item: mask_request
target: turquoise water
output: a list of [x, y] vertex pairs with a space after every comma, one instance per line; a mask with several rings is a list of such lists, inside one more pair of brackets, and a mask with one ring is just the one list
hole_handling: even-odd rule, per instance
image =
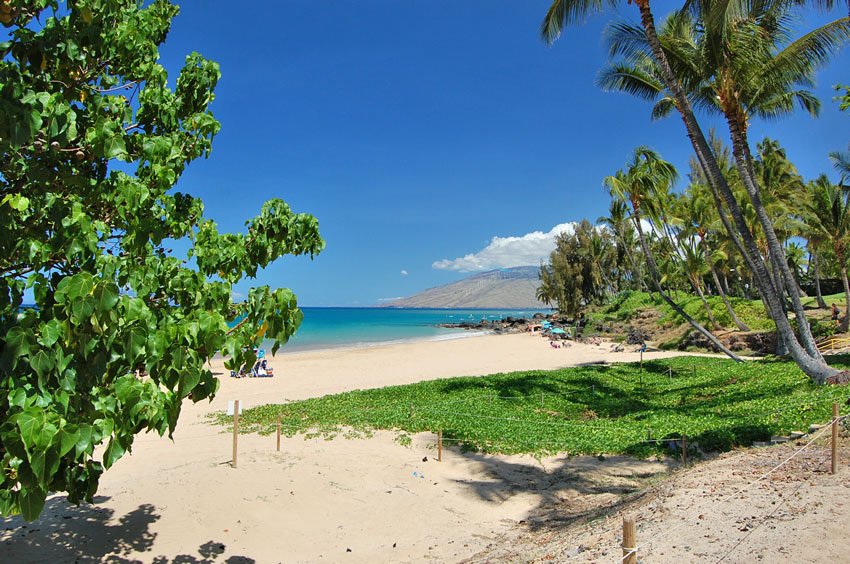
[[548, 310], [445, 309], [352, 308], [318, 308], [304, 307], [304, 320], [298, 332], [280, 352], [288, 352], [327, 348], [368, 346], [381, 343], [420, 340], [433, 340], [459, 338], [474, 335], [474, 331], [459, 329], [449, 329], [437, 327], [440, 323], [458, 323], [463, 321], [498, 320], [509, 316], [530, 318], [536, 312], [548, 313]]

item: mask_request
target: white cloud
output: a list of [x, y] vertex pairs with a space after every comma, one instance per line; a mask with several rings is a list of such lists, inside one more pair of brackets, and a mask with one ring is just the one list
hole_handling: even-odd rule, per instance
[[404, 299], [403, 295], [398, 297], [378, 298], [376, 301], [380, 303], [396, 301]]
[[494, 236], [486, 247], [478, 252], [469, 254], [452, 260], [444, 259], [432, 263], [432, 268], [436, 269], [463, 272], [481, 271], [520, 266], [536, 266], [540, 264], [541, 260], [546, 261], [555, 247], [555, 237], [562, 232], [573, 233], [575, 223], [571, 222], [557, 225], [548, 232], [535, 231], [521, 236], [514, 236], [504, 237]]
[[408, 275], [408, 271], [404, 270], [401, 270], [400, 274], [403, 276], [407, 276]]

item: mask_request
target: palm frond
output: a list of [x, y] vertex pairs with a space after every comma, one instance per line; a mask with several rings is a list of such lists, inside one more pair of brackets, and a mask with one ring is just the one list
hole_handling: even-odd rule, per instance
[[616, 0], [553, 0], [541, 24], [540, 31], [541, 38], [551, 46], [560, 36], [564, 27], [581, 22], [586, 16], [603, 11], [606, 6], [613, 7], [617, 4]]
[[641, 69], [620, 64], [607, 66], [597, 76], [595, 82], [597, 86], [606, 91], [615, 91], [627, 93], [648, 101], [654, 101], [664, 90], [664, 86], [658, 78]]
[[850, 180], [850, 145], [848, 145], [848, 151], [843, 153], [836, 151], [829, 153], [829, 157], [833, 164], [834, 168], [838, 171], [841, 176], [841, 180], [843, 183]]
[[605, 40], [608, 45], [609, 55], [612, 57], [622, 56], [630, 60], [637, 54], [651, 56], [652, 52], [650, 47], [643, 27], [635, 23], [623, 21], [611, 22], [606, 28], [604, 34]]
[[662, 119], [669, 116], [676, 108], [675, 101], [671, 96], [665, 96], [656, 102], [656, 103], [653, 107], [651, 114], [651, 118], [653, 121]]
[[804, 35], [791, 43], [775, 55], [762, 74], [762, 79], [768, 81], [794, 73], [806, 76], [810, 73], [828, 63], [832, 55], [847, 43], [850, 39], [850, 18], [845, 17], [826, 24]]

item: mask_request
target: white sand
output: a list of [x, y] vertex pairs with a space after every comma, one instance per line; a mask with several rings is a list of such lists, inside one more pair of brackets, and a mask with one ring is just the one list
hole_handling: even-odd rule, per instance
[[[615, 495], [593, 483], [622, 482], [627, 489], [636, 487], [630, 476], [664, 471], [663, 464], [620, 459], [570, 458], [492, 457], [446, 449], [442, 463], [436, 462], [432, 434], [417, 435], [410, 446], [399, 445], [393, 433], [379, 432], [370, 438], [333, 440], [286, 438], [280, 453], [275, 452], [274, 437], [241, 436], [237, 469], [231, 468], [231, 436], [204, 422], [206, 413], [224, 409], [228, 400], [238, 399], [248, 407], [340, 392], [454, 376], [553, 368], [588, 362], [637, 360], [638, 353], [611, 353], [609, 346], [577, 345], [558, 351], [538, 336], [508, 335], [286, 354], [271, 359], [275, 378], [233, 379], [217, 364], [223, 386], [213, 403], [186, 404], [173, 442], [149, 434], [138, 438], [132, 451], [103, 476], [95, 505], [71, 506], [59, 495], [51, 498], [41, 519], [26, 526], [18, 519], [6, 520], [0, 533], [0, 562], [86, 561], [366, 562], [455, 561], [475, 554], [544, 504], [586, 496], [600, 496], [600, 503]], [[657, 358], [670, 353], [646, 353], [645, 359]]]

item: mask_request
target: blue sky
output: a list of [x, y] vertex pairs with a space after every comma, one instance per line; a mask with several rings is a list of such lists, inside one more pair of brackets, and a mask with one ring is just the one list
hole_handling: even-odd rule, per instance
[[[691, 149], [679, 119], [650, 122], [648, 105], [625, 95], [601, 92], [593, 79], [607, 59], [602, 33], [607, 17], [590, 18], [585, 26], [570, 28], [551, 49], [538, 39], [538, 28], [548, 2], [417, 0], [254, 1], [235, 7], [231, 1], [184, 2], [161, 55], [174, 80], [186, 54], [194, 50], [220, 63], [222, 74], [212, 111], [223, 124], [210, 159], [192, 163], [177, 188], [204, 198], [207, 216], [217, 221], [222, 230], [239, 231], [267, 198], [282, 197], [296, 210], [316, 215], [328, 248], [314, 259], [285, 257], [259, 274], [255, 283], [291, 287], [305, 306], [368, 306], [387, 298], [409, 295], [468, 275], [457, 269], [506, 265], [540, 248], [540, 242], [557, 224], [604, 215], [609, 201], [600, 181], [623, 165], [636, 145], [650, 145], [685, 172]], [[838, 112], [830, 85], [849, 81], [850, 56], [846, 50], [819, 74], [817, 91], [825, 106], [818, 121], [800, 114], [779, 122], [753, 124], [752, 140], [768, 135], [779, 139], [805, 178], [831, 171], [827, 152], [846, 149], [850, 131], [850, 114]], [[620, 15], [636, 19], [637, 8], [622, 2]], [[655, 8], [659, 21], [666, 5], [658, 1]]]

